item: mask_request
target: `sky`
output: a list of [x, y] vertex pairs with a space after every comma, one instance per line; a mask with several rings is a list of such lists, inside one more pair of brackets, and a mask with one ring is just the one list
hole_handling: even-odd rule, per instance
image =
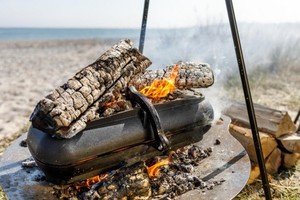
[[[50, 27], [69, 28], [73, 27], [78, 28], [139, 28], [141, 24], [144, 0], [0, 0], [0, 27]], [[228, 22], [228, 18], [226, 12], [225, 0], [150, 0], [148, 19], [148, 27], [155, 28], [173, 28], [188, 27], [202, 24], [204, 25], [213, 23]], [[278, 23], [282, 23], [287, 22], [292, 23], [296, 23], [300, 22], [300, 0], [233, 0], [236, 15], [239, 22]]]

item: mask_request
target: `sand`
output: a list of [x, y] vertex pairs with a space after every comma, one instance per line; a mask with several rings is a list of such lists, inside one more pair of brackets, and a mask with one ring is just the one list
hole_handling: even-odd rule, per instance
[[6, 136], [11, 136], [29, 124], [29, 117], [38, 101], [48, 94], [51, 90], [63, 84], [69, 78], [82, 68], [93, 62], [107, 49], [118, 40], [110, 40], [106, 41], [96, 40], [59, 40], [55, 41], [0, 41], [0, 130], [0, 139]]
[[[89, 64], [93, 62], [106, 50], [119, 40], [78, 40], [34, 41], [0, 41], [0, 140], [4, 136], [11, 136], [23, 129], [29, 125], [29, 117], [38, 101], [48, 94], [53, 89], [63, 84], [78, 71]], [[267, 77], [258, 77], [255, 82], [252, 81], [252, 90], [254, 102], [277, 109], [290, 111], [289, 112], [293, 119], [299, 108], [299, 89], [300, 82], [299, 75], [299, 71], [297, 67], [292, 68], [284, 65], [283, 70], [279, 71], [277, 75], [271, 74]], [[209, 90], [205, 90], [207, 98], [211, 98], [213, 104], [216, 99], [214, 107], [216, 112], [220, 103], [216, 97], [222, 91], [226, 92], [226, 95], [232, 98], [243, 100], [241, 85], [236, 85], [230, 89], [219, 88], [217, 83], [211, 89], [212, 95], [209, 95]]]

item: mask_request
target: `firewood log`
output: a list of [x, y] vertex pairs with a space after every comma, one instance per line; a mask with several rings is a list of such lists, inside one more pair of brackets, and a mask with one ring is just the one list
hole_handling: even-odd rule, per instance
[[268, 173], [273, 175], [279, 172], [278, 171], [278, 170], [281, 165], [281, 150], [279, 148], [275, 148], [267, 158], [266, 157], [265, 163], [266, 169]]
[[[257, 163], [257, 159], [251, 131], [250, 129], [242, 127], [232, 124], [230, 124], [229, 129], [230, 133], [241, 143], [246, 150], [250, 158], [250, 160]], [[273, 150], [277, 147], [277, 144], [276, 139], [265, 133], [261, 132], [259, 132], [262, 148], [264, 158], [268, 157]]]
[[[251, 167], [250, 176], [247, 182], [247, 185], [254, 183], [255, 181], [260, 179], [260, 170], [258, 164], [256, 163], [251, 162]], [[269, 173], [268, 176], [268, 180], [271, 181], [272, 177]]]
[[47, 96], [38, 103], [30, 118], [34, 127], [39, 128], [48, 133], [56, 136], [60, 138], [70, 138], [86, 127], [86, 123], [94, 119], [98, 109], [107, 102], [108, 102], [118, 93], [125, 88], [128, 83], [133, 77], [141, 75], [151, 63], [149, 59], [145, 57], [135, 48], [133, 48], [130, 40], [122, 40], [102, 55], [93, 63], [84, 68], [80, 71], [63, 85], [54, 90]]
[[294, 167], [296, 165], [297, 165], [298, 162], [300, 158], [300, 154], [298, 153], [290, 153], [282, 152], [283, 162], [283, 167], [287, 168], [288, 169]]
[[[254, 107], [259, 131], [271, 134], [273, 137], [277, 138], [281, 136], [281, 135], [290, 134], [294, 133], [296, 131], [296, 127], [292, 120], [287, 112], [273, 109], [260, 105], [254, 103]], [[246, 107], [244, 103], [239, 102], [235, 101], [231, 101], [229, 106], [225, 109], [224, 108], [223, 114], [228, 116], [232, 119], [232, 123], [244, 127], [250, 127], [249, 120]]]
[[250, 176], [247, 182], [248, 185], [253, 183], [255, 180], [259, 179], [260, 174], [260, 170], [258, 165], [254, 163], [251, 163], [251, 169]]
[[276, 139], [280, 140], [277, 142], [279, 142], [281, 147], [282, 147], [286, 150], [292, 153], [300, 153], [300, 136], [296, 134], [292, 134], [294, 135], [285, 135], [278, 138]]
[[177, 64], [179, 67], [179, 72], [175, 80], [175, 85], [178, 89], [189, 88], [205, 88], [211, 86], [214, 82], [214, 77], [213, 72], [211, 68], [208, 64], [198, 64], [190, 62], [182, 62], [168, 66], [164, 69], [152, 70], [148, 70], [140, 77], [131, 82], [139, 91], [145, 87], [148, 86], [156, 79], [161, 80], [164, 78], [169, 78], [172, 70]]
[[150, 179], [149, 178], [146, 167], [143, 162], [140, 162], [135, 164], [130, 167], [126, 167], [118, 169], [114, 175], [107, 178], [101, 181], [99, 185], [87, 193], [83, 194], [84, 199], [90, 199], [91, 196], [97, 196], [97, 199], [150, 199], [151, 195]]

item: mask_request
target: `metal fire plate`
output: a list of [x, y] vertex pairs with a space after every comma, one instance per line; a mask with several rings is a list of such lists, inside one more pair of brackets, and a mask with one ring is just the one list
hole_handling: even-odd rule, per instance
[[[223, 124], [215, 125], [204, 135], [202, 140], [195, 144], [205, 148], [208, 147], [213, 147], [213, 151], [211, 156], [203, 160], [195, 169], [195, 175], [198, 175], [206, 181], [211, 181], [223, 179], [226, 181], [223, 184], [215, 186], [212, 190], [204, 189], [198, 189], [190, 191], [175, 199], [197, 199], [201, 200], [216, 199], [231, 199], [237, 195], [244, 187], [249, 177], [250, 171], [250, 161], [246, 152], [240, 143], [232, 137], [228, 130], [228, 126], [230, 121], [228, 117], [223, 117]], [[11, 145], [5, 152], [0, 161], [0, 184], [7, 195], [9, 199], [55, 199], [51, 192], [53, 191], [53, 184], [41, 179], [44, 175], [38, 168], [22, 168], [21, 163], [31, 157], [28, 149], [19, 145], [22, 140], [25, 139], [27, 134], [24, 134]], [[214, 144], [217, 138], [222, 142], [218, 145]]]

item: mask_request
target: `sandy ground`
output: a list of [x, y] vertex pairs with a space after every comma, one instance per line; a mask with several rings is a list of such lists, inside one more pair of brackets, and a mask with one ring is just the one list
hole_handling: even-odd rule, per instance
[[[69, 78], [82, 68], [93, 62], [106, 50], [119, 40], [110, 41], [92, 40], [58, 40], [56, 41], [0, 41], [0, 139], [4, 136], [10, 136], [19, 131], [29, 124], [29, 117], [38, 101], [46, 95], [53, 89], [62, 84]], [[300, 93], [300, 73], [298, 67], [290, 68], [288, 71], [285, 65], [283, 70], [267, 76], [263, 75], [250, 75], [250, 81], [252, 88], [253, 98], [254, 102], [259, 103], [277, 109], [290, 111], [289, 112], [293, 119], [299, 109]], [[223, 89], [224, 82], [211, 88], [213, 95], [206, 94], [209, 99], [211, 95], [212, 104], [216, 101], [215, 109], [219, 106], [220, 102], [216, 98], [219, 94], [221, 89], [225, 95], [231, 98], [243, 100], [243, 95], [239, 81], [234, 80], [232, 84], [227, 88]], [[252, 81], [251, 77], [254, 77]]]
[[[69, 78], [82, 68], [93, 62], [106, 50], [117, 41], [83, 40], [70, 40], [66, 41], [0, 41], [0, 148], [0, 153], [4, 151], [8, 144], [14, 140], [17, 133], [29, 124], [29, 117], [38, 101], [50, 92], [54, 88], [62, 84]], [[291, 68], [285, 67], [277, 73], [269, 75], [263, 74], [250, 79], [253, 97], [254, 102], [259, 103], [277, 109], [289, 111], [293, 119], [299, 109], [300, 95], [300, 72], [298, 66]], [[243, 100], [243, 95], [241, 90], [240, 83], [234, 80], [229, 88], [219, 88], [220, 90], [227, 91], [227, 97]], [[299, 188], [299, 177], [300, 167], [299, 164], [292, 172], [292, 177], [286, 180], [287, 185], [280, 180], [279, 185], [289, 190], [291, 186]], [[258, 195], [258, 191], [251, 189], [246, 189], [244, 192], [248, 200], [251, 195], [256, 199], [261, 199]], [[4, 136], [8, 136], [3, 141], [1, 140]], [[298, 196], [299, 190], [294, 194]], [[0, 200], [1, 198], [1, 186], [0, 188]], [[242, 196], [237, 199], [244, 199]], [[274, 184], [278, 185], [276, 181]]]
[[54, 88], [64, 83], [69, 78], [82, 68], [93, 62], [116, 41], [84, 40], [71, 40], [67, 41], [0, 41], [0, 130], [0, 140], [4, 136], [10, 136], [17, 132], [29, 123], [29, 117], [38, 101], [50, 92]]

